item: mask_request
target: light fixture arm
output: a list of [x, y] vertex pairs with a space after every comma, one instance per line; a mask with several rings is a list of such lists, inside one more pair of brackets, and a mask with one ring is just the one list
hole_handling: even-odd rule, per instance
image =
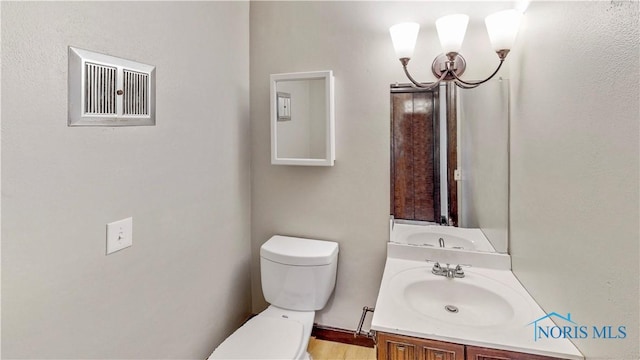
[[[509, 51], [510, 50], [501, 50], [497, 51], [500, 61], [498, 66], [492, 74], [484, 80], [471, 82], [465, 81], [458, 77], [456, 73], [452, 71], [451, 73], [456, 80], [456, 84], [461, 87], [466, 88], [472, 88], [484, 83], [488, 81], [494, 77], [500, 70]], [[471, 87], [465, 87], [460, 85], [460, 83], [466, 85]]]
[[459, 87], [463, 89], [472, 89], [477, 87], [481, 84], [473, 85], [465, 85], [465, 84], [460, 82], [457, 80], [453, 80], [454, 84]]
[[498, 72], [503, 64], [504, 60], [500, 60], [500, 62], [498, 66], [494, 72], [488, 77], [484, 80], [471, 82], [465, 81], [459, 78], [455, 73], [456, 72], [451, 72], [456, 80], [457, 80], [456, 83], [461, 83], [466, 85], [475, 87], [488, 81], [494, 77]]
[[435, 89], [443, 80], [452, 81], [459, 87], [466, 89], [474, 88], [492, 79], [500, 70], [509, 51], [510, 50], [500, 50], [496, 52], [499, 58], [499, 63], [497, 67], [490, 76], [483, 80], [477, 81], [466, 81], [458, 77], [464, 72], [466, 63], [464, 59], [460, 54], [453, 52], [441, 55], [435, 59], [432, 65], [432, 71], [438, 78], [434, 83], [427, 85], [419, 82], [412, 77], [408, 70], [408, 65], [410, 58], [406, 57], [400, 58], [405, 74], [414, 86], [424, 89], [428, 91]]
[[411, 82], [411, 83], [417, 87], [424, 89], [428, 91], [435, 89], [440, 83], [447, 75], [449, 71], [444, 71], [437, 81], [429, 85], [425, 85], [415, 80], [410, 74], [407, 67], [410, 58], [400, 58], [400, 62], [402, 63], [403, 69], [407, 77]]

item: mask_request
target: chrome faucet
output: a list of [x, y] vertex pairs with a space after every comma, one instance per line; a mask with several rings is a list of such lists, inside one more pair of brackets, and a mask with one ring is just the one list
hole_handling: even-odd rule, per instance
[[454, 269], [447, 267], [446, 272], [446, 277], [449, 278], [454, 278], [455, 276], [455, 274]]
[[442, 248], [446, 247], [445, 246], [444, 240], [441, 236], [438, 241], [439, 241], [439, 246]]
[[432, 274], [440, 276], [444, 276], [450, 279], [457, 278], [464, 278], [465, 274], [460, 265], [456, 265], [456, 268], [451, 268], [448, 263], [444, 269], [437, 261], [432, 268]]

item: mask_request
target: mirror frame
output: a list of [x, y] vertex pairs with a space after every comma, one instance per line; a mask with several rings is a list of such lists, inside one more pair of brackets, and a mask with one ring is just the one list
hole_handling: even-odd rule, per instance
[[[325, 71], [321, 71], [290, 73], [274, 74], [270, 74], [270, 112], [271, 116], [270, 120], [271, 128], [271, 164], [276, 165], [324, 166], [333, 166], [335, 159], [335, 129], [334, 106], [334, 78], [331, 69]], [[307, 158], [286, 158], [278, 157], [277, 152], [277, 142], [278, 138], [277, 129], [278, 120], [277, 87], [277, 83], [281, 81], [294, 80], [317, 80], [319, 79], [324, 80], [325, 86], [325, 107], [326, 111], [325, 126], [325, 151], [324, 158], [317, 159]]]

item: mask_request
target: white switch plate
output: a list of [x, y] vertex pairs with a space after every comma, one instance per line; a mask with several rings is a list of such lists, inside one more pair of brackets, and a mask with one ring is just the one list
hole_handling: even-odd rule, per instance
[[107, 246], [106, 253], [107, 255], [125, 248], [132, 245], [132, 217], [127, 218], [107, 224]]

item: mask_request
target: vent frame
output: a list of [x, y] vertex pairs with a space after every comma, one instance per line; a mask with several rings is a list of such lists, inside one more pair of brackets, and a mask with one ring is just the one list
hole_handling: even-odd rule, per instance
[[[68, 126], [146, 126], [155, 125], [155, 66], [98, 53], [69, 46], [68, 83]], [[129, 97], [129, 102], [134, 101], [136, 105], [134, 111], [128, 111], [124, 108], [126, 95], [131, 95], [128, 91], [124, 94], [125, 88], [125, 72], [131, 72], [146, 76], [143, 84], [138, 83], [139, 87], [134, 90], [145, 95], [138, 98]], [[88, 66], [93, 66], [99, 70], [93, 74], [98, 76], [97, 80], [87, 80]], [[115, 78], [99, 77], [106, 75], [102, 67], [115, 68]], [[115, 98], [115, 112], [99, 113], [105, 109], [110, 110], [109, 105], [114, 105], [109, 98]], [[97, 94], [105, 95], [105, 98], [97, 98], [98, 105], [96, 108], [96, 97], [90, 97]], [[98, 109], [101, 111], [86, 111]], [[118, 91], [114, 96], [113, 91]]]

